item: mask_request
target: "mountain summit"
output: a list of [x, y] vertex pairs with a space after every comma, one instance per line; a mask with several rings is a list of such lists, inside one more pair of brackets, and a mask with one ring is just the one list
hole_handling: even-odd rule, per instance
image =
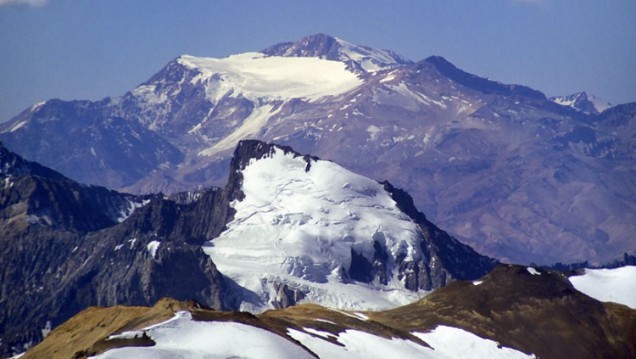
[[412, 63], [413, 62], [389, 50], [378, 50], [365, 46], [356, 45], [335, 37], [323, 34], [314, 34], [306, 37], [296, 42], [287, 42], [274, 45], [263, 50], [262, 53], [271, 56], [296, 57], [316, 57], [324, 59], [343, 62], [347, 64], [349, 69], [359, 73], [374, 72]]
[[357, 45], [319, 33], [294, 42], [275, 45], [260, 52], [250, 52], [217, 59], [184, 55], [172, 61], [144, 83], [120, 97], [94, 102], [52, 100], [33, 106], [0, 127], [0, 140], [10, 149], [84, 183], [92, 183], [136, 193], [172, 193], [225, 184], [233, 151], [240, 140], [253, 139], [290, 146], [299, 151], [337, 162], [349, 170], [376, 180], [386, 180], [408, 191], [427, 216], [465, 242], [490, 255], [510, 261], [545, 263], [585, 261], [606, 262], [635, 249], [631, 234], [636, 232], [636, 193], [632, 184], [636, 169], [626, 164], [636, 156], [632, 142], [636, 118], [630, 105], [618, 106], [598, 114], [556, 104], [539, 91], [521, 85], [503, 84], [465, 72], [437, 55], [414, 63], [391, 52]]

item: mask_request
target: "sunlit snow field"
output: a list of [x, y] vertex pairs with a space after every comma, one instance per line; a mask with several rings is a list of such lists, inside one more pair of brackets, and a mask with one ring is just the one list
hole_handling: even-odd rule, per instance
[[[293, 359], [314, 358], [310, 353], [290, 340], [269, 331], [243, 324], [231, 322], [194, 322], [189, 312], [179, 312], [172, 319], [145, 329], [146, 334], [157, 344], [153, 347], [129, 347], [110, 350], [92, 358], [99, 359], [131, 358], [140, 359], [159, 359], [264, 358]], [[413, 358], [445, 359], [462, 358], [488, 359], [495, 358], [521, 359], [534, 357], [509, 348], [499, 347], [497, 342], [481, 338], [461, 329], [445, 326], [439, 326], [429, 333], [412, 333], [418, 338], [428, 343], [431, 348], [407, 339], [393, 338], [388, 339], [358, 330], [347, 330], [336, 335], [309, 328], [301, 330], [289, 329], [287, 334], [321, 358], [358, 358], [362, 359]], [[129, 338], [142, 335], [143, 331], [133, 331], [120, 334], [110, 338]], [[331, 336], [338, 344], [328, 341]]]
[[570, 277], [569, 279], [576, 289], [599, 301], [623, 304], [636, 309], [636, 266], [626, 266], [621, 268], [611, 269], [586, 269], [583, 275]]

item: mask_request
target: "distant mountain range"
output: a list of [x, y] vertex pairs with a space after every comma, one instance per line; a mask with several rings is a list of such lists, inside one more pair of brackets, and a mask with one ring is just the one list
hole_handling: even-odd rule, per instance
[[496, 266], [496, 261], [481, 255], [437, 227], [415, 208], [411, 196], [387, 182], [379, 183], [351, 172], [334, 163], [294, 152], [291, 148], [252, 140], [239, 142], [229, 168], [230, 177], [226, 186], [165, 196], [123, 194], [100, 187], [82, 185], [36, 163], [25, 160], [0, 145], [0, 297], [0, 356], [23, 349], [42, 340], [42, 329], [56, 327], [88, 306], [151, 305], [163, 297], [197, 301], [203, 305], [218, 309], [262, 311], [269, 308], [283, 308], [300, 303], [314, 303], [342, 309], [385, 309], [412, 302], [432, 290], [453, 281], [478, 279]]
[[134, 193], [174, 193], [225, 184], [231, 153], [241, 138], [271, 141], [334, 161], [355, 172], [377, 180], [388, 180], [412, 194], [418, 208], [461, 240], [486, 254], [508, 261], [545, 263], [589, 261], [600, 264], [636, 250], [632, 235], [636, 232], [635, 103], [611, 107], [585, 93], [550, 100], [540, 92], [523, 86], [502, 84], [466, 73], [439, 56], [413, 62], [389, 51], [355, 45], [320, 33], [292, 42], [277, 44], [259, 52], [240, 54], [221, 59], [179, 56], [150, 79], [124, 95], [95, 102], [49, 100], [28, 109], [0, 127], [0, 139], [11, 150], [54, 169], [78, 181]]

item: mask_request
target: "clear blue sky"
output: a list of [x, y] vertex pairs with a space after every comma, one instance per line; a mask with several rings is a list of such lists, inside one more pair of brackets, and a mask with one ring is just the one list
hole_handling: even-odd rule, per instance
[[222, 57], [235, 53], [258, 50], [279, 42], [297, 40], [308, 34], [322, 32], [359, 44], [393, 50], [416, 61], [432, 55], [440, 55], [466, 71], [503, 82], [528, 85], [549, 95], [566, 94], [586, 90], [615, 104], [636, 101], [636, 0], [467, 0], [359, 1], [229, 0], [225, 1], [179, 0], [0, 0], [0, 121], [6, 120], [36, 102], [52, 98], [73, 99], [100, 99], [107, 96], [119, 96], [146, 80], [172, 59], [182, 54]]

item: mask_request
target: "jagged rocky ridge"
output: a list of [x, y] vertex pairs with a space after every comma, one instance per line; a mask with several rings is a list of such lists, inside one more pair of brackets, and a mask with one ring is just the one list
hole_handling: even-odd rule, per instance
[[[282, 358], [316, 357], [325, 358], [380, 358], [399, 354], [403, 357], [439, 358], [460, 357], [483, 358], [569, 358], [632, 358], [636, 353], [636, 310], [618, 304], [599, 302], [577, 291], [562, 273], [517, 266], [501, 265], [479, 281], [455, 282], [410, 305], [379, 312], [350, 312], [330, 309], [314, 305], [304, 305], [252, 315], [246, 313], [214, 311], [192, 302], [186, 303], [163, 299], [151, 308], [112, 307], [87, 309], [53, 331], [42, 343], [25, 354], [24, 359], [43, 357], [56, 358], [82, 358], [93, 355], [100, 359], [116, 357], [151, 357], [160, 353], [167, 355], [179, 353], [194, 358], [207, 355], [254, 357], [273, 355]], [[249, 342], [227, 339], [227, 333], [234, 333], [237, 328], [251, 337]]]
[[[201, 247], [213, 245], [237, 213], [233, 204], [244, 199], [243, 170], [278, 150], [314, 165], [320, 161], [315, 157], [301, 156], [289, 148], [253, 141], [242, 141], [237, 148], [231, 163], [230, 176], [226, 186], [171, 196], [157, 195], [137, 196], [122, 194], [99, 187], [81, 185], [51, 170], [27, 161], [0, 146], [2, 175], [0, 228], [2, 249], [0, 260], [1, 273], [0, 320], [1, 353], [10, 353], [12, 349], [20, 350], [24, 344], [37, 343], [42, 337], [42, 330], [49, 323], [54, 327], [86, 307], [94, 305], [150, 305], [162, 297], [169, 296], [180, 300], [193, 299], [207, 306], [219, 309], [236, 309], [250, 297], [241, 297], [247, 292], [237, 283], [223, 274]], [[413, 205], [412, 199], [404, 192], [386, 182], [378, 186], [387, 190], [402, 218], [416, 226], [420, 234], [417, 250], [424, 254], [417, 262], [401, 261], [398, 267], [390, 267], [386, 252], [370, 258], [352, 251], [341, 255], [355, 257], [343, 271], [340, 279], [350, 284], [366, 285], [399, 279], [395, 287], [404, 291], [428, 290], [442, 286], [453, 280], [476, 278], [489, 271], [496, 261], [482, 256], [454, 239], [431, 223]], [[277, 297], [263, 304], [267, 307], [287, 307], [304, 298], [307, 293], [284, 286], [290, 283], [279, 283]]]

